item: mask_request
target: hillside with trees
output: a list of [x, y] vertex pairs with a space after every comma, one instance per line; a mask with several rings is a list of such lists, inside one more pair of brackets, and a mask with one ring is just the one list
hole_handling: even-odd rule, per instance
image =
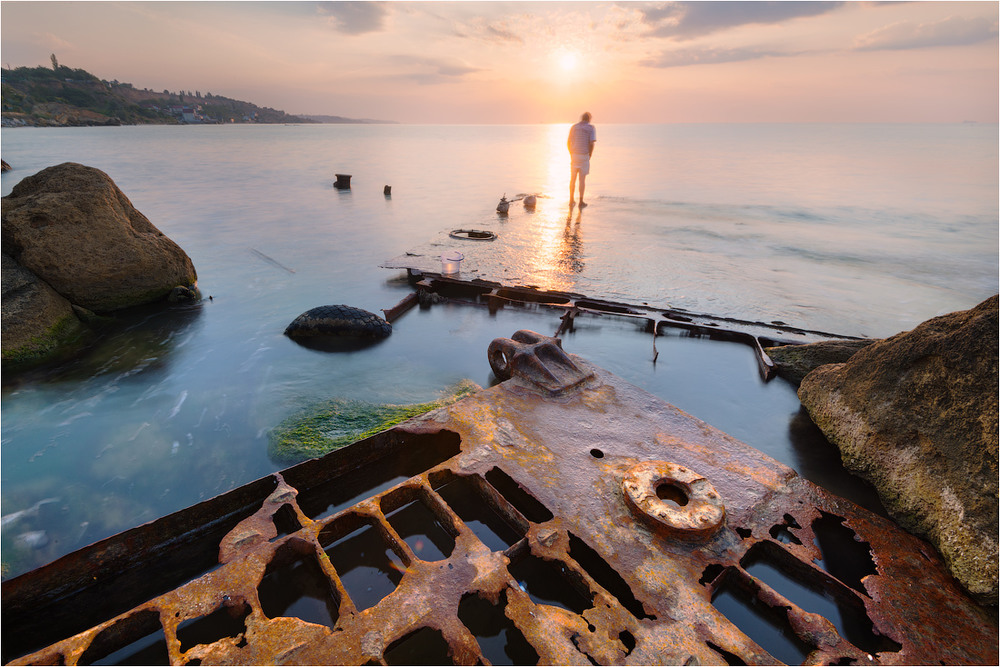
[[[53, 54], [51, 67], [21, 67], [0, 70], [2, 85], [2, 123], [4, 127], [29, 126], [83, 126], [139, 124], [303, 123], [323, 122], [307, 117], [290, 115], [282, 111], [210, 93], [140, 89], [129, 83], [103, 80], [82, 69], [74, 69], [60, 65]], [[370, 122], [340, 119], [336, 122]]]

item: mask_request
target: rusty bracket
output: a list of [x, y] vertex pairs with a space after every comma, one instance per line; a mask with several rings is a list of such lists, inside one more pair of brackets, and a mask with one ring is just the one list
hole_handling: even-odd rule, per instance
[[505, 380], [515, 376], [536, 386], [554, 395], [581, 384], [594, 376], [592, 372], [582, 369], [563, 351], [560, 339], [546, 336], [530, 330], [519, 330], [513, 334], [512, 338], [498, 338], [492, 341], [488, 349], [488, 357], [491, 368], [498, 379]]

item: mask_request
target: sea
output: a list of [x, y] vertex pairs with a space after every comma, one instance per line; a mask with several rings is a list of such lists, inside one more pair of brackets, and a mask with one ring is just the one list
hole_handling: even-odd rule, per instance
[[[568, 125], [244, 125], [3, 128], [2, 156], [13, 168], [1, 177], [4, 196], [24, 177], [66, 161], [106, 171], [136, 207], [192, 257], [204, 298], [200, 304], [124, 312], [99, 342], [71, 362], [22, 374], [4, 373], [0, 410], [0, 554], [6, 579], [115, 533], [153, 520], [285, 467], [268, 454], [269, 435], [277, 424], [328, 398], [398, 404], [432, 401], [464, 378], [485, 387], [494, 383], [485, 352], [490, 341], [526, 328], [553, 335], [559, 313], [508, 307], [496, 313], [450, 303], [411, 310], [396, 321], [386, 342], [353, 352], [323, 352], [298, 345], [282, 333], [296, 316], [318, 305], [346, 304], [381, 314], [412, 291], [399, 261], [439, 263], [441, 253], [463, 252], [459, 275], [604, 299], [871, 338], [890, 337], [936, 315], [970, 308], [998, 291], [998, 128], [997, 124], [749, 124], [599, 125], [584, 208], [569, 206]], [[794, 468], [807, 478], [874, 511], [883, 511], [871, 488], [842, 469], [837, 452], [809, 421], [788, 381], [761, 379], [749, 346], [675, 334], [653, 340], [632, 322], [609, 316], [581, 320], [562, 345]], [[489, 243], [454, 239], [456, 229], [490, 230], [498, 237]], [[351, 175], [351, 189], [334, 189], [336, 174]], [[512, 202], [506, 216], [495, 211], [502, 197]], [[526, 195], [538, 197], [534, 210], [522, 205]]]

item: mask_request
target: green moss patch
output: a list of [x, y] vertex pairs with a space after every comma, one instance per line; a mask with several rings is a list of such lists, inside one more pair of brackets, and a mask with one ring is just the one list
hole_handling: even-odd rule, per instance
[[371, 436], [409, 419], [452, 403], [480, 389], [474, 382], [464, 380], [448, 390], [445, 397], [432, 402], [406, 405], [377, 404], [345, 399], [331, 399], [315, 404], [283, 421], [270, 432], [268, 451], [270, 457], [277, 462], [290, 464], [321, 456], [351, 443]]
[[68, 314], [57, 322], [44, 333], [31, 338], [20, 346], [12, 349], [5, 348], [2, 352], [2, 361], [5, 369], [17, 370], [55, 359], [61, 355], [70, 355], [74, 345], [85, 339], [91, 333], [74, 314]]

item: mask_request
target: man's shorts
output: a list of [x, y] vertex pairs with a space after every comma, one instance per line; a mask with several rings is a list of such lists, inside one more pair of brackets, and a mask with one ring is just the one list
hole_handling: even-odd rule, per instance
[[590, 160], [590, 155], [584, 154], [586, 155], [571, 154], [571, 170], [575, 171], [578, 170], [581, 175], [585, 176], [589, 174]]

